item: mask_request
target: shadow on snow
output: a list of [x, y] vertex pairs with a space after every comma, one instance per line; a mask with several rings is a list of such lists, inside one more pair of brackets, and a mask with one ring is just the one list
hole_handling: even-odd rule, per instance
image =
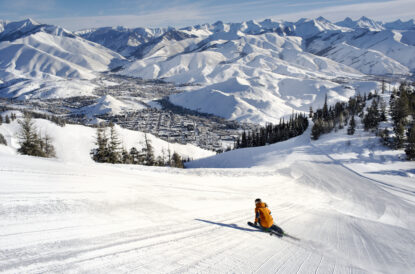
[[217, 222], [210, 221], [201, 219], [194, 219], [197, 221], [203, 222], [205, 223], [217, 225], [219, 226], [231, 228], [244, 231], [257, 232], [261, 232], [261, 231], [257, 229], [253, 229], [241, 227], [236, 224], [228, 224]]

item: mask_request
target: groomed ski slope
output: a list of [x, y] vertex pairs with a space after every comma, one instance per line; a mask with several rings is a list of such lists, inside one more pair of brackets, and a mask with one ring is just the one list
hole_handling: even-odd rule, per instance
[[[378, 161], [378, 172], [387, 166], [406, 171], [407, 177], [389, 173], [383, 177], [374, 172], [375, 164], [367, 164], [375, 179], [369, 178], [363, 168], [366, 162], [351, 167], [345, 163], [345, 158], [360, 159], [343, 153], [343, 158], [327, 155], [328, 150], [336, 147], [336, 135], [322, 137], [322, 141], [310, 142], [308, 129], [305, 134], [289, 141], [261, 148], [238, 150], [190, 163], [190, 167], [224, 167], [207, 169], [176, 169], [98, 164], [83, 164], [5, 154], [0, 145], [0, 272], [11, 273], [230, 273], [413, 273], [415, 266], [414, 250], [415, 246], [415, 184], [409, 164], [390, 159], [386, 162]], [[254, 199], [259, 197], [268, 203], [278, 224], [290, 234], [302, 240], [298, 241], [288, 238], [280, 239], [252, 229], [245, 223], [253, 220]]]

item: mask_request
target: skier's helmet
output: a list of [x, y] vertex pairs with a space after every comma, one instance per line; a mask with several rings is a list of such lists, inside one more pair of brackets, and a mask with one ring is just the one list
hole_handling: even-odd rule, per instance
[[260, 203], [263, 201], [259, 198], [258, 198], [255, 200], [255, 204]]

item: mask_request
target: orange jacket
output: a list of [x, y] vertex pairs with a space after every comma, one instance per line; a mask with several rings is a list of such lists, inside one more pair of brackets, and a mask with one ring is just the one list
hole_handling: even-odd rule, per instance
[[255, 213], [256, 219], [255, 217], [255, 222], [258, 222], [259, 220], [260, 225], [265, 228], [270, 228], [273, 224], [273, 218], [271, 215], [271, 211], [267, 208], [266, 204], [262, 202], [263, 203], [260, 203], [256, 204]]

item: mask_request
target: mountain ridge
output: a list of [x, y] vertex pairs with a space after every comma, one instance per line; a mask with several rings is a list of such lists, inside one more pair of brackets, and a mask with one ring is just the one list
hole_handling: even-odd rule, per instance
[[[380, 79], [391, 75], [396, 78], [412, 76], [415, 71], [415, 31], [411, 30], [415, 21], [381, 23], [365, 17], [355, 20], [348, 18], [340, 22], [334, 23], [322, 17], [312, 19], [303, 18], [294, 22], [267, 19], [230, 23], [219, 21], [212, 24], [202, 24], [179, 28], [139, 28], [109, 27], [70, 32], [62, 28], [38, 23], [30, 19], [16, 22], [3, 22], [0, 27], [0, 72], [0, 78], [6, 88], [0, 90], [0, 97], [27, 99], [34, 98], [53, 98], [77, 96], [102, 96], [94, 94], [95, 85], [92, 81], [102, 72], [108, 72], [117, 66], [117, 74], [148, 79], [158, 79], [178, 84], [182, 93], [170, 96], [170, 101], [183, 107], [218, 115], [224, 118], [256, 123], [275, 122], [294, 111], [307, 112], [310, 107], [319, 107], [327, 94], [329, 101], [343, 101], [359, 92], [366, 93], [379, 90]], [[236, 90], [228, 83], [246, 83], [243, 88]], [[10, 81], [21, 78], [28, 80], [17, 85]], [[62, 82], [57, 88], [54, 78]]]

